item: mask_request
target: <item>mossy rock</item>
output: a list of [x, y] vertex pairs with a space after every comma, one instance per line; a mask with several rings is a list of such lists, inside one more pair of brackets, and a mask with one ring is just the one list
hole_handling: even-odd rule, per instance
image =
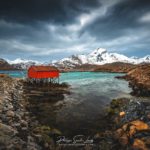
[[52, 128], [48, 126], [43, 125], [43, 126], [36, 127], [33, 131], [33, 133], [37, 134], [35, 133], [39, 134], [41, 133], [48, 134], [53, 133], [54, 134], [61, 135], [62, 134], [61, 131], [57, 130], [59, 129]]
[[33, 131], [33, 134], [37, 135], [41, 135], [42, 139], [42, 141], [44, 141], [48, 143], [51, 142], [54, 135], [61, 135], [62, 133], [57, 129], [52, 128], [48, 126], [43, 125], [43, 126], [36, 127]]
[[58, 129], [54, 129], [48, 126], [43, 125], [43, 126], [36, 127], [33, 131], [33, 134], [38, 137], [37, 139], [41, 146], [45, 148], [46, 145], [46, 149], [54, 149], [55, 144], [53, 143], [55, 143], [54, 140], [54, 134], [57, 135], [61, 135], [61, 133]]
[[33, 131], [33, 133], [38, 134], [49, 134], [51, 132], [51, 128], [48, 126], [38, 126], [40, 127], [36, 127]]
[[62, 82], [60, 85], [60, 86], [68, 88], [66, 87], [69, 87], [69, 84], [66, 82]]
[[110, 144], [108, 143], [110, 142], [105, 141], [101, 141], [100, 144], [100, 149], [103, 150], [108, 150], [112, 149], [112, 145]]
[[58, 135], [62, 135], [61, 131], [57, 129], [53, 128], [51, 131], [52, 134]]
[[108, 114], [108, 116], [112, 116], [118, 114], [121, 110], [122, 112], [122, 110], [126, 105], [129, 101], [130, 100], [125, 98], [121, 98], [119, 99], [113, 99], [110, 104], [110, 105], [106, 110], [106, 111]]
[[119, 109], [125, 105], [129, 102], [129, 99], [125, 98], [121, 98], [119, 99], [113, 99], [110, 104], [111, 109], [112, 108], [116, 108]]
[[116, 109], [114, 109], [110, 107], [111, 108], [107, 108], [107, 110], [106, 110], [109, 116], [110, 115], [114, 115], [118, 113], [118, 110]]
[[43, 133], [42, 138], [45, 143], [51, 143], [53, 140], [51, 137], [45, 134], [44, 135]]
[[113, 99], [110, 105], [112, 109], [113, 108], [119, 108], [120, 106], [120, 100], [116, 99]]

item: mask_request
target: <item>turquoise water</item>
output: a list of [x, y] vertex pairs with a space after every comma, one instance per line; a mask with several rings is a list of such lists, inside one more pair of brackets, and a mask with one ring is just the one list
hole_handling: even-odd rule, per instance
[[86, 98], [88, 93], [90, 96], [94, 94], [94, 97], [97, 96], [113, 97], [113, 98], [121, 96], [119, 95], [124, 95], [129, 96], [129, 94], [127, 94], [131, 92], [131, 90], [128, 86], [128, 82], [121, 80], [116, 79], [115, 76], [121, 76], [125, 74], [115, 73], [108, 73], [86, 72], [71, 72], [67, 73], [62, 73], [60, 78], [60, 82], [66, 82], [70, 84], [72, 88], [72, 92], [73, 90], [74, 92], [82, 95], [86, 94]]
[[[54, 111], [55, 115], [53, 117], [55, 121], [55, 126], [62, 131], [67, 135], [84, 134], [89, 134], [94, 132], [93, 129], [100, 128], [100, 124], [104, 121], [99, 117], [104, 115], [106, 107], [110, 102], [111, 100], [115, 98], [126, 97], [131, 97], [130, 92], [132, 91], [131, 90], [128, 86], [128, 82], [114, 78], [114, 77], [119, 75], [123, 75], [125, 74], [113, 73], [90, 72], [71, 72], [67, 73], [61, 73], [60, 80], [60, 82], [66, 82], [71, 85], [70, 89], [71, 93], [70, 95], [65, 95], [65, 99], [54, 104], [52, 104], [60, 109], [54, 110], [48, 110], [51, 111], [49, 112]], [[9, 71], [7, 72], [0, 72], [1, 73], [6, 73], [13, 77], [26, 77], [26, 72]], [[96, 125], [98, 124], [99, 126]]]
[[126, 97], [131, 97], [130, 92], [132, 91], [131, 90], [128, 86], [128, 82], [114, 78], [114, 77], [119, 75], [123, 75], [125, 74], [111, 73], [106, 73], [86, 72], [72, 72], [68, 73], [65, 73], [61, 74], [60, 82], [68, 82], [71, 86], [71, 95], [66, 95], [66, 99], [62, 102], [58, 102], [60, 105], [60, 103], [64, 103], [63, 107], [56, 113], [56, 123], [61, 130], [65, 130], [65, 133], [68, 135], [73, 134], [71, 135], [80, 134], [90, 134], [95, 132], [96, 128], [100, 129], [103, 123], [103, 119], [101, 119], [101, 116], [104, 116], [106, 108], [109, 104], [111, 100], [115, 98]]
[[26, 76], [26, 71], [0, 71], [0, 74], [3, 73], [8, 75], [12, 77], [19, 78], [27, 77]]

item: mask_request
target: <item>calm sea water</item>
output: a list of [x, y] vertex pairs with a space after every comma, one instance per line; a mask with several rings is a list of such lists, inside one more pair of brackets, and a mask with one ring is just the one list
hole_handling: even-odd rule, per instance
[[[52, 110], [49, 106], [47, 111], [46, 109], [46, 113], [50, 113], [54, 110], [54, 115], [48, 115], [51, 117], [47, 118], [47, 121], [48, 119], [51, 125], [53, 120], [54, 125], [62, 131], [67, 135], [82, 134], [87, 134], [89, 131], [89, 135], [97, 126], [97, 124], [101, 125], [99, 124], [103, 121], [99, 119], [105, 111], [106, 107], [110, 102], [111, 100], [115, 98], [126, 97], [131, 97], [130, 92], [132, 91], [131, 90], [128, 86], [128, 82], [121, 80], [116, 79], [113, 77], [120, 75], [125, 75], [123, 74], [115, 73], [81, 72], [71, 72], [67, 73], [61, 73], [60, 80], [60, 82], [66, 82], [71, 85], [71, 94], [69, 95], [65, 95], [65, 97], [64, 101], [61, 101], [54, 104], [55, 107], [59, 106], [59, 109], [55, 110], [52, 107]], [[25, 77], [27, 72], [9, 71], [7, 72], [3, 72], [8, 74], [13, 77]], [[43, 105], [42, 108], [48, 107]]]
[[114, 77], [119, 75], [123, 75], [125, 74], [113, 73], [107, 73], [85, 72], [72, 72], [68, 73], [63, 73], [61, 76], [61, 81], [66, 82], [68, 82], [71, 86], [71, 90], [72, 94], [71, 95], [67, 95], [64, 101], [65, 101], [65, 106], [64, 106], [57, 112], [56, 117], [56, 121], [60, 129], [69, 129], [65, 131], [67, 132], [71, 131], [73, 136], [75, 133], [82, 134], [80, 133], [87, 134], [95, 131], [91, 131], [91, 130], [102, 127], [101, 126], [102, 121], [100, 117], [100, 116], [104, 115], [106, 108], [109, 104], [112, 99], [116, 98], [127, 97], [131, 97], [130, 92], [132, 91], [131, 90], [128, 86], [128, 82], [114, 78]]
[[28, 72], [24, 71], [2, 71], [1, 69], [0, 74], [3, 73], [8, 75], [12, 77], [18, 78], [22, 78], [26, 77], [26, 73]]

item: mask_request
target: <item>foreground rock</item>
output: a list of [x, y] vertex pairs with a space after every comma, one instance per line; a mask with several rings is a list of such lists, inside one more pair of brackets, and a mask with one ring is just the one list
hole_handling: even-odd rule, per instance
[[112, 101], [109, 109], [108, 110], [108, 117], [112, 120], [111, 127], [108, 131], [106, 131], [103, 133], [99, 133], [99, 136], [96, 137], [99, 142], [100, 145], [103, 144], [105, 148], [101, 148], [107, 150], [113, 149], [113, 150], [117, 149], [122, 150], [149, 150], [150, 148], [150, 104], [149, 100], [145, 101], [141, 101], [125, 99], [118, 99]]
[[20, 80], [9, 78], [11, 77], [5, 76], [1, 76], [0, 79], [0, 91], [1, 95], [0, 100], [0, 112], [1, 110], [0, 119], [0, 149], [18, 149], [22, 150], [27, 149], [40, 149], [40, 146], [36, 144], [36, 142], [33, 136], [31, 135], [29, 126], [30, 124], [30, 117], [25, 104], [26, 102], [24, 97], [23, 96], [23, 88], [22, 83]]
[[[43, 87], [44, 91], [42, 91], [39, 87], [39, 91], [36, 90], [38, 89], [35, 85], [34, 88], [30, 85], [30, 86], [22, 80], [18, 79], [13, 79], [7, 76], [3, 75], [0, 78], [0, 133], [0, 149], [6, 149], [11, 150], [15, 149], [20, 150], [33, 150], [50, 149], [54, 149], [55, 144], [54, 143], [54, 136], [56, 135], [60, 135], [61, 133], [56, 129], [52, 128], [49, 126], [41, 124], [37, 119], [35, 115], [32, 110], [33, 106], [32, 103], [36, 104], [40, 102], [45, 95], [45, 97], [49, 96], [49, 102], [52, 98], [53, 101], [61, 99], [63, 99], [63, 93], [58, 91], [57, 96], [57, 98], [53, 99], [53, 96], [54, 92], [49, 88], [46, 95], [46, 89], [44, 85]], [[38, 101], [28, 101], [33, 99], [33, 95], [38, 97], [40, 95]], [[56, 84], [57, 89], [61, 88], [63, 92], [63, 86], [66, 86], [61, 84], [59, 88]]]

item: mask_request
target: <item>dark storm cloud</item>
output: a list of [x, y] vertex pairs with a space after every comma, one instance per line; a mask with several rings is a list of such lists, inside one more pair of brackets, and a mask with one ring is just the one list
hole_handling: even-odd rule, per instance
[[[67, 30], [66, 25], [73, 24], [78, 21], [77, 18], [80, 14], [85, 13], [90, 13], [90, 11], [100, 6], [99, 0], [68, 0], [11, 0], [13, 1], [7, 0], [1, 0], [0, 3], [0, 53], [5, 54], [18, 55], [24, 51], [25, 55], [39, 55], [39, 52], [43, 54], [47, 54], [55, 51], [56, 52], [62, 49], [62, 53], [66, 49], [65, 46], [69, 47], [74, 43], [66, 43], [64, 46], [65, 40], [65, 36], [68, 35], [70, 31]], [[25, 52], [31, 52], [29, 54]], [[76, 42], [73, 44], [77, 44]]]
[[82, 53], [82, 52], [87, 53], [98, 47], [102, 47], [107, 48], [111, 51], [115, 51], [129, 55], [131, 55], [135, 53], [142, 56], [150, 53], [149, 47], [150, 47], [150, 0], [0, 0], [0, 55], [8, 57], [25, 57], [36, 58], [45, 60], [62, 58], [71, 54]]
[[85, 31], [90, 31], [91, 35], [96, 36], [98, 40], [109, 40], [114, 38], [119, 37], [123, 35], [128, 35], [128, 32], [131, 31], [133, 35], [134, 33], [136, 36], [137, 30], [144, 28], [146, 31], [146, 29], [150, 29], [150, 25], [148, 24], [142, 24], [137, 20], [147, 12], [150, 11], [150, 1], [148, 0], [124, 0], [122, 1], [121, 1], [113, 7], [111, 7], [105, 16], [98, 18], [93, 22], [83, 29]]
[[[150, 1], [148, 0], [123, 0], [110, 7], [109, 8], [105, 15], [97, 17], [93, 22], [91, 22], [84, 27], [80, 32], [81, 35], [85, 33], [85, 32], [89, 32], [90, 35], [96, 38], [96, 42], [94, 43], [99, 43], [100, 46], [105, 47], [111, 50], [117, 50], [121, 52], [119, 53], [129, 54], [129, 55], [134, 53], [131, 51], [137, 51], [136, 55], [140, 55], [143, 53], [140, 51], [147, 51], [147, 54], [150, 54], [150, 51], [148, 47], [150, 46], [149, 42], [147, 42], [150, 38]], [[147, 17], [144, 17], [145, 21], [140, 21], [142, 20], [141, 18], [146, 15], [147, 13]]]
[[84, 12], [88, 13], [91, 9], [93, 9], [97, 7], [99, 7], [100, 4], [98, 0], [51, 0], [1, 0], [0, 3], [0, 17], [9, 21], [19, 22], [26, 23], [31, 23], [37, 21], [46, 21], [46, 22], [50, 21], [53, 23], [58, 23], [65, 24], [74, 21], [75, 17]]

